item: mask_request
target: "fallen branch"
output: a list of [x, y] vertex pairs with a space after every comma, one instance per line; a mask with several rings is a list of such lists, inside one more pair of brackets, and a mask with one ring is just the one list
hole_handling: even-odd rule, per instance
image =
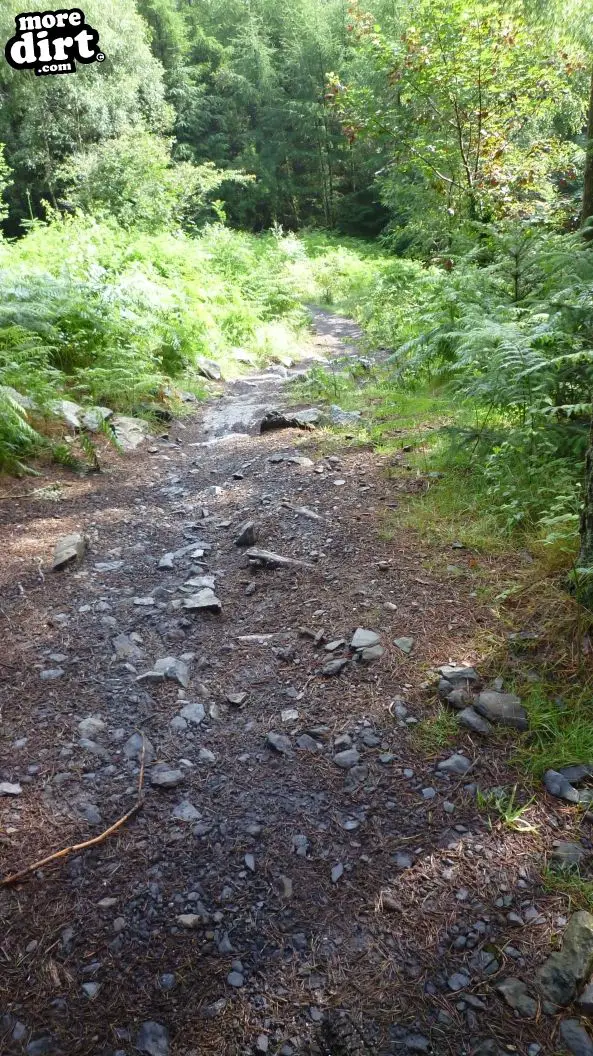
[[19, 872], [12, 874], [0, 881], [0, 887], [10, 886], [25, 879], [33, 872], [55, 861], [63, 859], [70, 855], [101, 844], [117, 831], [138, 812], [144, 802], [142, 793], [144, 780], [145, 754], [146, 746], [144, 734], [142, 734], [142, 749], [137, 800], [133, 807], [123, 816], [106, 830], [96, 837], [78, 844], [69, 846], [44, 858], [32, 864]]

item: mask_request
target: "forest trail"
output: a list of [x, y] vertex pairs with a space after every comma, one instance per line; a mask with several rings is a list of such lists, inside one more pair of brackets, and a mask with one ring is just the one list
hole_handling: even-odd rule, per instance
[[[474, 662], [473, 638], [492, 618], [464, 581], [442, 576], [443, 547], [426, 548], [395, 526], [389, 539], [383, 529], [403, 490], [418, 486], [404, 466], [322, 434], [293, 428], [258, 433], [263, 411], [290, 402], [290, 369], [275, 368], [226, 386], [224, 394], [127, 458], [109, 457], [109, 472], [63, 486], [59, 500], [47, 493], [1, 503], [3, 760], [0, 779], [21, 787], [2, 801], [1, 870], [4, 876], [65, 845], [97, 835], [132, 807], [137, 792], [140, 730], [147, 743], [144, 807], [115, 837], [1, 894], [0, 1052], [76, 1056], [234, 1056], [245, 1053], [484, 1053], [549, 1051], [549, 1023], [516, 1018], [494, 990], [501, 977], [531, 970], [549, 936], [555, 901], [533, 907], [532, 837], [494, 827], [477, 810], [471, 782], [504, 780], [498, 754], [461, 729], [453, 746], [471, 761], [471, 772], [436, 768], [453, 750], [420, 753], [413, 735], [438, 664]], [[356, 328], [347, 320], [317, 311], [309, 357], [356, 355]], [[78, 529], [90, 540], [83, 562], [58, 573], [48, 571], [57, 538]], [[235, 541], [247, 521], [254, 523], [257, 546], [302, 564], [260, 568]], [[213, 584], [221, 614], [184, 609], [183, 601]], [[351, 643], [358, 627], [383, 647], [355, 660]], [[153, 666], [168, 656], [167, 678]], [[461, 569], [470, 555], [455, 551]]]

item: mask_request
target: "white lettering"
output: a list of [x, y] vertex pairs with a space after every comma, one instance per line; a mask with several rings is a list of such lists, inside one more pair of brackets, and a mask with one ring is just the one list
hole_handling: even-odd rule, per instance
[[46, 39], [47, 35], [47, 32], [42, 32], [38, 34], [37, 42], [39, 53], [39, 59], [43, 62], [50, 62], [53, 58], [50, 46], [50, 42]]
[[28, 15], [19, 17], [19, 31], [36, 30], [41, 29], [41, 19], [39, 15]]
[[48, 12], [42, 16], [42, 26], [46, 29], [50, 29], [55, 27], [56, 23], [56, 19], [53, 13]]
[[88, 30], [84, 29], [73, 38], [78, 42], [79, 51], [81, 59], [89, 58], [89, 59], [94, 57], [95, 53], [93, 49], [88, 46], [93, 39], [93, 35]]
[[32, 64], [36, 62], [36, 56], [33, 32], [23, 33], [22, 40], [14, 42], [11, 47], [10, 52], [11, 57], [17, 65], [21, 65]]
[[69, 13], [69, 19], [70, 25], [77, 27], [82, 24], [82, 16], [80, 11], [73, 11]]
[[69, 36], [65, 37], [58, 37], [53, 40], [54, 54], [54, 58], [59, 61], [68, 60], [69, 57], [65, 49], [73, 46], [73, 38]]

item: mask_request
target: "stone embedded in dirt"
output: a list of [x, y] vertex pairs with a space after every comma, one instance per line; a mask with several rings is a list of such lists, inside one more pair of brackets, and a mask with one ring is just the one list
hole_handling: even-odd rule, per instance
[[[316, 522], [322, 522], [326, 519], [318, 513], [305, 506], [295, 507], [288, 503], [283, 503], [283, 505], [290, 509], [297, 515]], [[299, 459], [299, 465], [308, 464], [313, 465], [312, 459]], [[295, 461], [293, 458], [289, 461]]]
[[194, 725], [199, 725], [205, 717], [205, 708], [202, 701], [187, 703], [180, 711], [180, 716], [187, 722]]
[[166, 1027], [159, 1023], [152, 1021], [148, 1021], [143, 1023], [137, 1036], [135, 1046], [137, 1051], [148, 1056], [169, 1056], [170, 1047], [169, 1038], [169, 1033]]
[[20, 784], [5, 781], [0, 783], [0, 796], [17, 796], [22, 794], [22, 788]]
[[478, 734], [487, 735], [491, 733], [493, 728], [487, 719], [478, 714], [473, 707], [467, 707], [457, 713], [457, 719], [460, 724]]
[[414, 639], [411, 637], [407, 637], [405, 636], [394, 639], [394, 644], [403, 652], [407, 655], [411, 653], [414, 646]]
[[580, 986], [589, 979], [593, 970], [593, 915], [586, 911], [582, 910], [573, 914], [564, 933], [561, 951], [552, 953], [536, 974], [536, 982], [546, 998], [555, 1005], [564, 1006], [571, 1002]]
[[[452, 689], [451, 692], [445, 694], [444, 700], [452, 707], [458, 709], [464, 709], [473, 704], [474, 696], [468, 689], [459, 688], [457, 689]], [[449, 682], [447, 685], [451, 685]]]
[[154, 597], [150, 596], [144, 597], [134, 597], [133, 602], [134, 606], [139, 607], [149, 608], [155, 606], [155, 601]]
[[284, 412], [277, 409], [272, 409], [266, 412], [260, 423], [260, 432], [263, 433], [270, 431], [289, 428], [295, 428], [309, 430], [313, 428], [318, 424], [322, 417], [321, 412], [315, 408], [308, 409], [296, 412]]
[[481, 685], [481, 681], [480, 677], [473, 667], [463, 667], [448, 665], [444, 665], [438, 669], [439, 673], [443, 679], [449, 682], [457, 688], [464, 688], [464, 684], [472, 684], [476, 688]]
[[590, 1017], [593, 1015], [593, 981], [590, 981], [577, 999], [576, 1003], [583, 1014], [584, 1014]]
[[585, 847], [580, 843], [565, 841], [554, 841], [552, 856], [552, 862], [561, 866], [578, 866], [589, 853]]
[[271, 731], [267, 736], [267, 743], [276, 751], [282, 754], [288, 754], [291, 752], [292, 748], [291, 742], [288, 736]]
[[150, 741], [145, 737], [138, 733], [134, 733], [128, 739], [123, 747], [123, 752], [127, 759], [131, 761], [140, 761], [144, 751], [144, 758], [146, 763], [151, 763], [155, 756], [154, 748]]
[[581, 1022], [577, 1019], [563, 1019], [560, 1024], [559, 1034], [564, 1046], [575, 1056], [593, 1056], [593, 1041]]
[[211, 588], [205, 588], [183, 600], [183, 608], [189, 611], [208, 611], [220, 613], [222, 608], [222, 604]]
[[77, 560], [81, 560], [84, 555], [86, 547], [86, 543], [84, 537], [81, 533], [73, 533], [64, 536], [56, 543], [52, 565], [52, 570], [55, 571], [62, 569]]
[[306, 733], [302, 733], [296, 740], [297, 747], [302, 750], [314, 752], [318, 752], [322, 750], [322, 745], [317, 742], [313, 737]]
[[457, 775], [465, 775], [471, 766], [471, 762], [466, 757], [459, 753], [455, 753], [447, 759], [438, 763], [437, 768], [440, 772]]
[[246, 692], [239, 692], [237, 693], [228, 693], [225, 698], [227, 702], [237, 707], [241, 707], [247, 699], [248, 695]]
[[81, 427], [81, 416], [83, 412], [83, 408], [78, 404], [72, 401], [65, 399], [59, 399], [49, 403], [49, 409], [54, 416], [62, 419], [62, 421], [72, 429], [77, 430]]
[[377, 632], [359, 627], [355, 632], [351, 640], [350, 647], [354, 650], [358, 650], [372, 647], [380, 643], [380, 636]]
[[111, 560], [113, 561], [98, 562], [94, 564], [94, 570], [102, 573], [113, 572], [121, 570], [124, 565], [124, 560]]
[[166, 552], [160, 559], [158, 563], [158, 568], [161, 570], [174, 570], [175, 552]]
[[520, 698], [512, 694], [506, 694], [493, 691], [481, 691], [474, 704], [475, 710], [491, 722], [515, 728], [519, 730], [527, 730], [529, 726], [527, 714], [521, 704]]
[[295, 708], [286, 708], [281, 711], [281, 719], [283, 723], [289, 723], [293, 722], [298, 721], [299, 715], [299, 711]]
[[250, 562], [272, 568], [289, 567], [313, 569], [314, 566], [305, 562], [295, 559], [286, 557], [273, 552], [253, 547], [245, 553]]
[[361, 650], [358, 654], [360, 661], [369, 663], [381, 658], [384, 654], [385, 650], [381, 645], [376, 645]]
[[345, 411], [337, 405], [330, 405], [329, 412], [330, 421], [334, 424], [343, 426], [356, 425], [361, 425], [362, 414], [358, 411]]
[[181, 770], [172, 768], [164, 763], [159, 763], [153, 769], [150, 777], [151, 783], [154, 787], [165, 788], [173, 788], [182, 783], [184, 779], [184, 775]]
[[53, 681], [61, 678], [65, 674], [64, 669], [60, 668], [53, 668], [49, 669], [46, 669], [40, 672], [40, 679], [43, 681]]
[[234, 970], [229, 973], [227, 977], [227, 983], [231, 986], [235, 988], [239, 988], [243, 987], [244, 983], [244, 977], [242, 973], [238, 971]]
[[337, 883], [342, 876], [344, 872], [344, 868], [343, 863], [338, 863], [332, 868], [331, 873], [331, 879], [332, 883]]
[[160, 659], [155, 662], [153, 669], [136, 677], [136, 682], [172, 680], [176, 682], [185, 689], [189, 686], [189, 670], [188, 666], [185, 662], [174, 657], [166, 657]]
[[404, 1036], [403, 1041], [403, 1045], [408, 1052], [421, 1053], [428, 1053], [431, 1049], [431, 1044], [428, 1038], [420, 1034], [411, 1033]]
[[143, 442], [149, 434], [150, 430], [147, 422], [131, 417], [120, 415], [114, 415], [110, 420], [110, 425], [113, 431], [116, 441], [124, 452], [130, 452], [136, 450]]
[[432, 787], [427, 787], [421, 790], [422, 797], [426, 800], [430, 800], [436, 798], [436, 790]]
[[175, 820], [189, 823], [199, 821], [202, 815], [189, 801], [182, 801], [173, 808], [172, 816]]
[[545, 772], [543, 778], [543, 782], [547, 791], [552, 795], [565, 801], [571, 803], [580, 803], [580, 794], [578, 790], [572, 786], [568, 780], [558, 772], [550, 769]]
[[97, 716], [89, 716], [78, 723], [78, 729], [82, 737], [93, 738], [104, 732], [107, 728], [105, 722]]
[[412, 867], [413, 863], [412, 857], [408, 854], [399, 851], [394, 857], [395, 867], [402, 872]]
[[115, 653], [116, 660], [125, 661], [137, 661], [144, 658], [144, 651], [137, 645], [132, 636], [124, 634], [119, 634], [113, 639], [112, 643]]
[[202, 576], [193, 577], [186, 581], [183, 588], [189, 587], [194, 589], [201, 589], [208, 588], [214, 591], [215, 583], [215, 575], [200, 575]]
[[593, 767], [588, 764], [578, 764], [560, 768], [558, 772], [572, 784], [577, 785], [585, 779], [593, 776]]
[[338, 649], [343, 647], [347, 644], [345, 639], [336, 639], [326, 644], [324, 648], [326, 652], [334, 652]]
[[241, 527], [237, 536], [234, 541], [236, 547], [253, 547], [257, 540], [257, 532], [255, 523], [252, 521], [246, 521]]
[[334, 755], [333, 758], [334, 763], [339, 767], [343, 769], [349, 769], [357, 765], [360, 760], [360, 754], [356, 748], [349, 748]]
[[538, 1004], [536, 1000], [530, 996], [526, 984], [521, 980], [511, 977], [507, 977], [496, 984], [496, 990], [501, 994], [508, 1005], [519, 1013], [524, 1018], [532, 1019], [536, 1017], [538, 1009]]
[[103, 423], [113, 416], [113, 412], [110, 408], [99, 406], [94, 406], [85, 411], [81, 419], [81, 423], [83, 428], [90, 432], [97, 433], [101, 430]]
[[101, 987], [99, 983], [95, 982], [91, 982], [82, 984], [82, 989], [84, 993], [89, 1000], [94, 1000], [97, 996]]
[[321, 674], [328, 677], [334, 676], [340, 673], [349, 662], [347, 658], [337, 658], [330, 661], [323, 666], [321, 670]]
[[222, 374], [221, 369], [218, 363], [207, 358], [201, 357], [195, 361], [195, 368], [197, 373], [209, 380], [214, 381], [220, 381], [222, 378]]
[[255, 858], [252, 853], [248, 853], [244, 856], [244, 860], [246, 867], [249, 871], [254, 873], [256, 868], [255, 863]]
[[447, 980], [447, 985], [452, 992], [463, 991], [470, 985], [470, 978], [462, 972], [458, 972], [452, 974]]
[[261, 1053], [267, 1053], [269, 1050], [269, 1039], [267, 1035], [261, 1034], [256, 1038], [255, 1047], [256, 1052]]
[[202, 922], [202, 918], [200, 915], [188, 913], [189, 914], [181, 914], [177, 916], [176, 921], [179, 926], [187, 930], [194, 930], [201, 926]]
[[306, 858], [309, 846], [309, 841], [307, 836], [301, 833], [297, 833], [292, 838], [292, 849], [298, 855], [296, 856]]

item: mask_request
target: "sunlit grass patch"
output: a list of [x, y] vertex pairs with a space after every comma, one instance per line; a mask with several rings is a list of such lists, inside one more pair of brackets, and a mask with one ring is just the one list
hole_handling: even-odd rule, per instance
[[436, 752], [452, 743], [455, 738], [459, 736], [460, 728], [454, 712], [450, 709], [440, 707], [436, 713], [412, 728], [412, 736], [419, 748], [428, 754]]

